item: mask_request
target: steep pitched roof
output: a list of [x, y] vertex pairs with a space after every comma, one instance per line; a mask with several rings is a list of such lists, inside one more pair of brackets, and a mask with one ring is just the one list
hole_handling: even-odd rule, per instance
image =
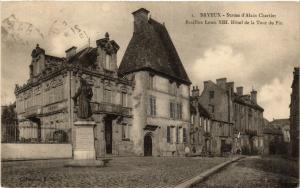
[[252, 101], [249, 96], [250, 95], [241, 95], [241, 96], [235, 93], [234, 92], [233, 101], [244, 105], [245, 105], [258, 110], [263, 111], [265, 110], [260, 106]]
[[195, 108], [198, 108], [199, 115], [207, 118], [211, 118], [211, 115], [209, 111], [203, 106], [202, 106], [200, 102], [199, 102], [197, 97], [190, 97], [190, 108], [191, 114], [195, 114], [197, 113], [197, 109]]
[[149, 70], [176, 80], [182, 83], [191, 84], [191, 82], [186, 72], [169, 35], [167, 30], [165, 26], [154, 20], [150, 18], [146, 24], [143, 31], [138, 33], [134, 32], [132, 37], [127, 48], [118, 70], [119, 74], [122, 75], [142, 70]]
[[97, 56], [97, 50], [96, 48], [88, 47], [83, 49], [82, 49], [69, 59], [68, 58], [68, 63], [84, 65], [82, 66], [88, 66], [92, 65], [96, 62]]

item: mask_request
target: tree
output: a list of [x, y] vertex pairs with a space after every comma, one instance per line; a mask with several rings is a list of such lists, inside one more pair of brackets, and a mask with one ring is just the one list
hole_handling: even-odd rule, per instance
[[8, 142], [13, 141], [17, 141], [19, 136], [19, 133], [17, 125], [18, 123], [17, 118], [17, 114], [15, 110], [16, 106], [16, 105], [15, 101], [14, 103], [10, 104], [7, 106], [2, 106], [1, 112], [2, 111], [1, 117], [2, 131], [2, 141]]

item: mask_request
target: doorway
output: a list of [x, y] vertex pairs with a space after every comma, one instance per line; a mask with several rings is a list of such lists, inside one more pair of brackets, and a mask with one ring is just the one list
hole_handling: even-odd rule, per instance
[[106, 154], [112, 154], [112, 119], [108, 118], [106, 118], [105, 121], [105, 136], [106, 150]]
[[152, 138], [149, 134], [145, 136], [144, 139], [144, 156], [152, 156]]
[[35, 124], [36, 124], [37, 128], [36, 126], [37, 134], [37, 139], [36, 137], [37, 141], [37, 142], [41, 142], [42, 141], [41, 128], [41, 120], [39, 118], [35, 117], [32, 117], [28, 118], [29, 120]]

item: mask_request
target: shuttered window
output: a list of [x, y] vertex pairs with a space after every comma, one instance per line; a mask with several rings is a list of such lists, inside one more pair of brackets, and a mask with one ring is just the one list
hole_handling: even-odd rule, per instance
[[171, 131], [170, 133], [171, 129], [169, 125], [167, 128], [167, 143], [171, 143]]

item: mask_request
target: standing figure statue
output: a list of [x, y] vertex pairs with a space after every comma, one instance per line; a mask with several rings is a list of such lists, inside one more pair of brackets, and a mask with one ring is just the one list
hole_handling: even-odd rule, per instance
[[78, 100], [78, 109], [77, 114], [78, 118], [83, 119], [87, 119], [92, 116], [92, 112], [90, 104], [91, 99], [93, 95], [92, 88], [88, 85], [87, 81], [82, 78], [80, 78], [80, 86], [75, 94], [75, 96], [71, 98], [74, 100], [75, 106], [77, 106], [77, 98]]

